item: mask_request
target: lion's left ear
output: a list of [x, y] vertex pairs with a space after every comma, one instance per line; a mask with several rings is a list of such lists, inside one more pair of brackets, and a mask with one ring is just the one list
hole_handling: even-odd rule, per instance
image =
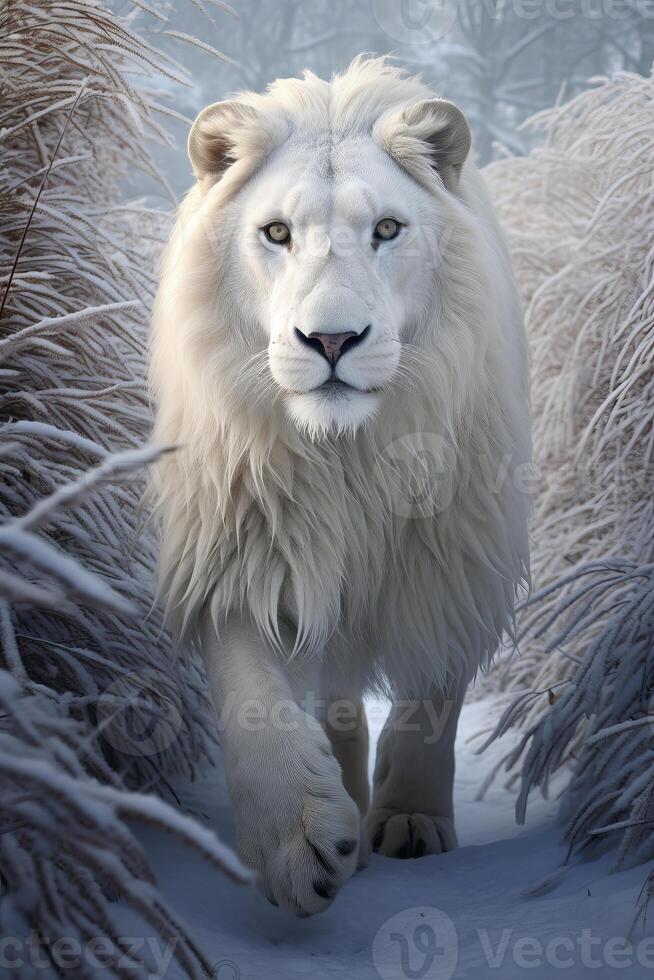
[[249, 132], [256, 126], [257, 112], [247, 104], [236, 101], [226, 101], [212, 104], [203, 109], [196, 118], [191, 128], [188, 139], [188, 152], [196, 177], [200, 180], [208, 176], [217, 181], [235, 160], [240, 156], [244, 149], [241, 145]]
[[450, 101], [439, 99], [429, 99], [410, 105], [381, 118], [375, 128], [375, 136], [381, 141], [385, 148], [400, 164], [424, 179], [425, 164], [437, 172], [447, 187], [454, 189], [458, 183], [459, 175], [471, 149], [471, 134], [466, 118], [461, 110]]

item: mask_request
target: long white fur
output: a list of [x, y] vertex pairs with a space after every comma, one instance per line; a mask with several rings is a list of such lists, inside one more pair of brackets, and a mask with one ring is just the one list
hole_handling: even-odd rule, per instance
[[[504, 632], [511, 628], [516, 589], [528, 579], [527, 498], [519, 479], [530, 454], [526, 348], [522, 319], [506, 251], [478, 172], [468, 161], [454, 187], [434, 174], [425, 142], [402, 127], [403, 109], [434, 94], [383, 59], [360, 59], [329, 83], [312, 75], [275, 82], [265, 95], [246, 93], [238, 101], [249, 108], [235, 121], [231, 135], [233, 163], [219, 181], [202, 176], [183, 203], [166, 256], [153, 322], [152, 385], [158, 406], [155, 440], [180, 447], [161, 462], [155, 484], [162, 526], [161, 587], [178, 639], [195, 638], [202, 609], [208, 604], [218, 632], [230, 611], [242, 610], [269, 643], [280, 645], [281, 626], [295, 625], [294, 656], [319, 655], [328, 667], [334, 690], [377, 688], [411, 696], [458, 673], [470, 676], [493, 655]], [[384, 327], [390, 365], [375, 393], [344, 401], [341, 414], [314, 393], [293, 394], [278, 384], [272, 339], [283, 337], [284, 301], [270, 276], [270, 323], [260, 318], [261, 291], [243, 240], [245, 217], [264, 204], [257, 196], [261, 183], [292, 173], [296, 182], [311, 179], [329, 195], [331, 178], [319, 159], [326, 142], [338, 152], [338, 181], [378, 169], [377, 185], [396, 180], [420, 209], [419, 222], [437, 232], [439, 245], [432, 265], [419, 256], [420, 279], [411, 286], [412, 309], [401, 289], [387, 301], [395, 319]], [[399, 437], [434, 432], [443, 451], [434, 463], [444, 495], [433, 516], [414, 518], [397, 512], [387, 450]], [[327, 254], [294, 290], [310, 293], [335, 258]], [[361, 371], [372, 370], [361, 354]]]

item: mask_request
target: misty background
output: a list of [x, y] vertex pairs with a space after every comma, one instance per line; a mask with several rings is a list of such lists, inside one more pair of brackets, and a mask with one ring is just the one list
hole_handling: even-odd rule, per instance
[[[430, 86], [462, 107], [471, 121], [477, 163], [482, 165], [508, 151], [521, 154], [529, 150], [530, 132], [520, 126], [533, 113], [576, 95], [592, 77], [622, 70], [649, 75], [654, 59], [654, 0], [393, 0], [232, 0], [231, 7], [219, 1], [169, 0], [155, 9], [167, 20], [156, 22], [145, 9], [132, 16], [137, 29], [148, 34], [154, 45], [167, 51], [185, 68], [190, 80], [184, 88], [163, 82], [162, 102], [191, 120], [205, 104], [227, 98], [242, 89], [263, 90], [274, 78], [295, 75], [308, 68], [324, 78], [344, 68], [360, 52], [389, 54], [411, 70], [421, 72]], [[157, 161], [176, 195], [182, 195], [193, 181], [184, 149], [188, 123], [172, 121], [178, 149], [160, 148]], [[179, 37], [180, 33], [198, 39], [194, 44]], [[209, 51], [210, 47], [224, 54], [224, 60]]]

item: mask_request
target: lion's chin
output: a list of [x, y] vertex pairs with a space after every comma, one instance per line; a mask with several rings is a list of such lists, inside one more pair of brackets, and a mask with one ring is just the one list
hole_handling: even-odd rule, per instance
[[377, 392], [361, 391], [344, 384], [337, 383], [324, 385], [309, 392], [289, 394], [286, 398], [286, 406], [289, 416], [301, 431], [313, 439], [330, 436], [353, 434], [363, 424], [374, 416], [379, 406], [381, 395]]

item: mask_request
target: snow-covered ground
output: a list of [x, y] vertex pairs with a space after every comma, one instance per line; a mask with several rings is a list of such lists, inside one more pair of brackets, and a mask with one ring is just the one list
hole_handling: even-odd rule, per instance
[[[580, 977], [654, 977], [654, 937], [646, 938], [640, 929], [626, 945], [639, 891], [649, 868], [642, 867], [610, 876], [611, 855], [572, 867], [553, 888], [535, 897], [524, 894], [559, 868], [567, 852], [555, 823], [556, 800], [545, 801], [534, 794], [525, 828], [515, 826], [513, 811], [516, 788], [506, 788], [500, 775], [481, 802], [474, 799], [487, 772], [509, 747], [506, 739], [478, 757], [478, 732], [489, 729], [497, 716], [497, 706], [487, 699], [465, 705], [460, 726], [456, 794], [460, 849], [447, 855], [403, 861], [373, 855], [370, 865], [346, 885], [326, 913], [300, 921], [269, 905], [256, 890], [235, 886], [202, 864], [196, 856], [154, 830], [142, 835], [163, 892], [214, 964], [214, 980], [410, 980], [440, 980]], [[212, 770], [193, 785], [181, 787], [185, 805], [211, 822], [224, 840], [233, 839], [226, 793], [218, 770]], [[372, 703], [369, 712], [373, 734], [377, 734], [385, 717], [382, 705]], [[157, 970], [156, 977], [178, 978], [178, 968], [172, 963]]]

